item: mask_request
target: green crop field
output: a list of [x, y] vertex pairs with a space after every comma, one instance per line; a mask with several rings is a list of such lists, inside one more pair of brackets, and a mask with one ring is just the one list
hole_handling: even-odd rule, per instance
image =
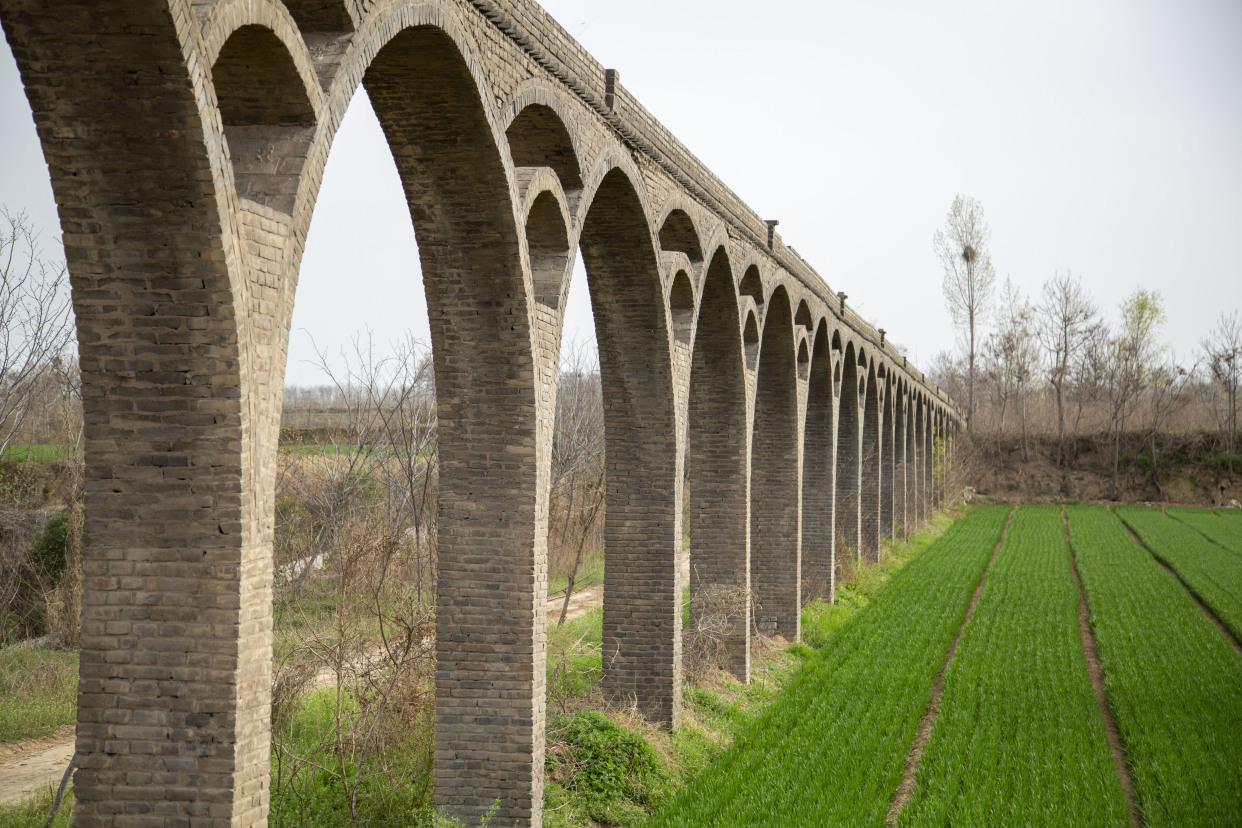
[[1155, 508], [1126, 506], [1117, 508], [1117, 513], [1158, 559], [1170, 567], [1189, 588], [1237, 638], [1242, 638], [1242, 557], [1209, 540], [1193, 528], [1172, 518]]
[[1235, 824], [1242, 811], [1242, 673], [1242, 660], [1176, 579], [1135, 542], [1117, 517], [1102, 508], [1072, 507], [1067, 510], [1073, 544], [1105, 677], [1106, 694], [1121, 737], [1145, 826], [1221, 826]]
[[710, 826], [882, 825], [893, 794], [901, 780], [907, 753], [928, 702], [931, 688], [1009, 513], [1007, 507], [984, 507], [957, 521], [935, 544], [900, 570], [876, 599], [835, 634], [819, 656], [806, 665], [782, 697], [742, 735], [718, 762], [648, 824], [655, 826]]
[[1060, 507], [1025, 507], [1016, 513], [1004, 544], [988, 574], [981, 597], [947, 673], [939, 715], [920, 762], [914, 798], [902, 813], [902, 825], [1058, 825], [1125, 826], [1128, 822], [1125, 802], [1109, 750], [1104, 722], [1095, 703], [1083, 655], [1078, 623], [1079, 604]]
[[[1137, 542], [1116, 514], [1101, 506], [1068, 509], [1069, 544], [1060, 506], [1019, 508], [989, 568], [1008, 508], [977, 507], [893, 578], [886, 590], [836, 632], [765, 714], [740, 735], [726, 754], [647, 822], [647, 826], [1006, 826], [1012, 825], [1121, 826], [1130, 824], [1125, 784], [1144, 827], [1242, 825], [1242, 656], [1200, 608], [1195, 595], [1216, 612], [1236, 595], [1228, 590], [1239, 556], [1211, 541], [1197, 530], [1156, 510], [1119, 510], [1144, 543]], [[1074, 568], [1076, 560], [1102, 672], [1104, 701], [1118, 733], [1120, 770], [1109, 747], [1107, 726], [1089, 677]], [[933, 686], [960, 628], [962, 636], [947, 666], [938, 706], [931, 707]], [[913, 750], [924, 714], [935, 722], [920, 755]], [[910, 799], [894, 801], [908, 767], [916, 769]], [[964, 624], [971, 597], [983, 577], [978, 603]], [[1157, 557], [1179, 573], [1181, 581], [1157, 562]]]
[[1231, 520], [1209, 511], [1197, 509], [1171, 507], [1165, 511], [1173, 518], [1194, 528], [1206, 537], [1221, 546], [1242, 555], [1242, 521]]

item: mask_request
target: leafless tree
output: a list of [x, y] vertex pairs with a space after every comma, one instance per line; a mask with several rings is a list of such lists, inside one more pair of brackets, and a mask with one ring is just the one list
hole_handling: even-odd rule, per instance
[[1063, 466], [1065, 462], [1065, 409], [1066, 385], [1070, 382], [1077, 363], [1086, 355], [1091, 343], [1092, 330], [1096, 324], [1098, 311], [1083, 288], [1080, 280], [1067, 271], [1064, 275], [1058, 274], [1043, 286], [1043, 298], [1036, 310], [1036, 335], [1048, 358], [1048, 378], [1056, 399], [1058, 439], [1057, 464]]
[[565, 559], [572, 548], [572, 561], [569, 566], [568, 582], [559, 623], [564, 622], [587, 543], [594, 530], [605, 499], [604, 429], [603, 424], [602, 389], [593, 353], [586, 344], [572, 340], [563, 346], [563, 355], [558, 383], [556, 418], [553, 443], [551, 492], [558, 501], [564, 504], [564, 517], [560, 529], [558, 542], [549, 544], [556, 550], [555, 559]]
[[406, 534], [414, 538], [415, 581], [418, 600], [421, 605], [429, 582], [430, 552], [436, 530], [434, 501], [437, 460], [438, 426], [432, 354], [409, 336], [389, 361], [388, 391], [379, 407], [386, 445], [391, 455], [380, 468], [389, 481], [385, 488], [395, 499], [394, 512], [407, 516], [412, 525]]
[[1223, 396], [1223, 407], [1218, 408], [1218, 418], [1225, 433], [1225, 448], [1230, 477], [1234, 472], [1233, 464], [1237, 449], [1239, 402], [1239, 388], [1242, 383], [1242, 320], [1236, 310], [1227, 315], [1222, 312], [1215, 327], [1200, 343], [1201, 352], [1212, 380]]
[[1152, 482], [1160, 491], [1158, 437], [1166, 428], [1171, 417], [1186, 407], [1190, 400], [1190, 392], [1196, 373], [1197, 365], [1188, 368], [1178, 362], [1176, 354], [1171, 352], [1160, 356], [1150, 367], [1146, 383], [1147, 393]]
[[1141, 393], [1151, 382], [1153, 368], [1161, 354], [1162, 349], [1158, 340], [1160, 329], [1165, 320], [1160, 293], [1139, 288], [1121, 303], [1121, 323], [1109, 346], [1107, 384], [1114, 449], [1112, 485], [1112, 498], [1117, 499], [1121, 433]]
[[943, 292], [955, 325], [959, 328], [967, 343], [968, 363], [966, 424], [968, 431], [973, 419], [978, 327], [990, 308], [995, 282], [995, 272], [987, 248], [991, 235], [984, 216], [982, 205], [975, 199], [958, 195], [953, 202], [943, 231], [937, 230], [933, 239], [933, 246], [944, 272]]
[[55, 265], [46, 260], [40, 247], [38, 235], [24, 213], [14, 213], [0, 206], [0, 453], [6, 449], [34, 409], [33, 393], [50, 367], [51, 360], [67, 352], [73, 335], [74, 325], [67, 290], [66, 270], [63, 264]]
[[1024, 460], [1026, 456], [1026, 399], [1030, 385], [1039, 368], [1039, 354], [1034, 341], [1034, 310], [1011, 279], [1007, 277], [1002, 294], [998, 319], [998, 328], [987, 340], [984, 351], [987, 378], [994, 388], [1000, 409], [1000, 430], [1004, 432], [1006, 412], [1011, 398], [1016, 395], [1021, 409]]

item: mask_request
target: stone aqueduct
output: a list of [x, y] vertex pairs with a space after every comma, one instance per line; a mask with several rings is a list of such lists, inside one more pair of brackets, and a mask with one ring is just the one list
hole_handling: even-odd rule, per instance
[[[498, 801], [493, 825], [538, 825], [542, 793], [549, 466], [562, 314], [575, 248], [586, 264], [600, 352], [608, 470], [604, 619], [605, 687], [671, 727], [679, 720], [683, 529], [692, 537], [692, 583], [750, 584], [757, 622], [796, 638], [801, 578], [834, 578], [834, 538], [873, 556], [879, 538], [922, 518], [937, 496], [931, 448], [960, 425], [954, 407], [664, 128], [532, 0], [0, 0], [0, 16], [30, 101], [58, 203], [78, 325], [86, 420], [87, 518], [75, 826], [254, 825], [266, 822], [272, 637], [271, 587], [274, 479], [286, 349], [300, 259], [330, 145], [353, 94], [364, 84], [392, 149], [416, 229], [431, 323], [441, 440], [435, 747], [435, 802], [470, 825]], [[747, 678], [751, 625], [738, 625], [731, 670]]]

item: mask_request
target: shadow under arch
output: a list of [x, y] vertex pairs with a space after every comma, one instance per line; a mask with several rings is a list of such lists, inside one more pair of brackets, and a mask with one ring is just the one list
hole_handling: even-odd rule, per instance
[[881, 367], [886, 373], [881, 381], [883, 395], [881, 417], [880, 457], [881, 461], [880, 498], [880, 523], [879, 530], [881, 539], [894, 538], [896, 492], [895, 487], [898, 470], [896, 458], [895, 428], [895, 384], [892, 378], [891, 367]]
[[793, 314], [788, 294], [782, 285], [773, 292], [764, 325], [760, 351], [752, 432], [750, 502], [751, 578], [757, 626], [760, 633], [781, 635], [792, 642], [798, 639], [800, 630], [800, 486], [799, 459], [801, 437], [798, 427], [798, 383], [794, 346]]
[[857, 369], [858, 358], [854, 343], [850, 341], [846, 343], [841, 368], [836, 455], [835, 554], [834, 558], [837, 568], [834, 580], [841, 581], [845, 568], [854, 566], [860, 559], [860, 511], [861, 417]]
[[739, 322], [740, 311], [727, 251], [719, 247], [707, 268], [691, 363], [688, 416], [688, 486], [686, 511], [690, 537], [690, 586], [692, 595], [712, 586], [724, 590], [740, 589], [741, 606], [729, 605], [728, 628], [722, 642], [724, 667], [743, 682], [749, 681], [750, 628], [748, 516], [749, 470], [746, 434], [747, 420], [746, 368]]
[[298, 180], [315, 132], [315, 113], [303, 79], [285, 45], [270, 29], [259, 25], [245, 25], [232, 32], [221, 48], [212, 70], [212, 74], [238, 196], [286, 215], [292, 214]]
[[672, 363], [661, 276], [654, 242], [641, 197], [626, 172], [618, 166], [603, 175], [587, 209], [580, 236], [580, 247], [587, 275], [598, 346], [603, 400], [607, 475], [604, 538], [606, 556], [603, 619], [603, 690], [611, 699], [635, 699], [641, 711], [656, 722], [676, 728], [681, 706], [681, 579], [676, 559], [680, 547], [681, 455], [674, 392]]
[[493, 818], [500, 824], [528, 823], [542, 808], [545, 693], [546, 510], [539, 507], [540, 456], [537, 380], [530, 326], [532, 297], [527, 293], [511, 183], [478, 86], [457, 43], [443, 28], [419, 26], [401, 30], [377, 52], [362, 79], [395, 161], [416, 233], [430, 323], [439, 428], [438, 557], [436, 645], [435, 805], [473, 825], [497, 802], [501, 803]]
[[805, 596], [822, 598], [830, 602], [835, 600], [834, 534], [835, 507], [837, 402], [834, 392], [832, 353], [825, 322], [821, 322], [815, 335], [808, 384], [803, 444], [802, 529], [802, 591]]
[[908, 537], [910, 520], [908, 508], [908, 476], [907, 472], [909, 443], [908, 437], [909, 403], [909, 391], [907, 382], [903, 377], [895, 386], [892, 394], [893, 400], [893, 431], [894, 435], [893, 462], [894, 536], [903, 540]]
[[912, 440], [910, 458], [910, 468], [913, 521], [920, 525], [926, 518], [926, 486], [923, 472], [926, 454], [925, 438], [926, 434], [926, 404], [921, 394], [916, 394], [912, 406], [911, 435]]
[[882, 421], [880, 380], [877, 374], [877, 361], [873, 356], [868, 366], [863, 412], [862, 452], [860, 470], [861, 487], [860, 548], [863, 560], [868, 563], [874, 563], [878, 559], [881, 519], [882, 449], [881, 436]]

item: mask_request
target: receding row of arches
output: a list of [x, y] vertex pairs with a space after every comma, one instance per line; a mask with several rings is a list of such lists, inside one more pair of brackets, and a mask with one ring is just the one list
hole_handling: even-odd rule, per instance
[[[494, 809], [492, 825], [537, 824], [542, 791], [545, 704], [548, 474], [561, 330], [575, 251], [585, 264], [598, 342], [607, 458], [604, 688], [673, 727], [681, 709], [682, 537], [690, 535], [689, 588], [740, 584], [754, 603], [730, 641], [728, 669], [745, 678], [754, 629], [796, 638], [803, 585], [816, 584], [829, 597], [843, 555], [872, 555], [880, 538], [920, 520], [933, 500], [932, 445], [958, 423], [950, 404], [872, 332], [825, 301], [826, 286], [752, 239], [744, 221], [717, 214], [630, 145], [598, 111], [470, 5], [449, 0], [355, 3], [230, 0], [109, 5], [0, 0], [0, 16], [31, 100], [61, 215], [77, 319], [86, 413], [87, 519], [76, 824], [114, 824], [157, 778], [169, 790], [198, 792], [160, 811], [171, 817], [256, 826], [266, 820], [271, 664], [271, 556], [276, 448], [289, 328], [305, 239], [335, 132], [356, 90], [365, 88], [392, 153], [415, 230], [429, 311], [440, 436], [435, 782], [437, 804], [471, 823]], [[142, 710], [143, 728], [130, 728], [125, 712]]]

